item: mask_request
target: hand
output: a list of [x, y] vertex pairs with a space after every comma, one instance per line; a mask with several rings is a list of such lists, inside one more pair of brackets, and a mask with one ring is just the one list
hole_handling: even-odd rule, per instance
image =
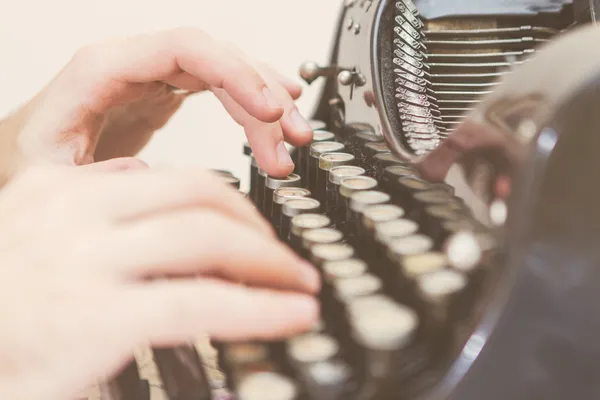
[[318, 275], [314, 269], [278, 243], [272, 231], [244, 198], [207, 172], [175, 173], [138, 169], [121, 172], [104, 172], [99, 164], [89, 168], [34, 168], [20, 175], [0, 193], [0, 327], [0, 398], [62, 400], [72, 397], [97, 379], [112, 375], [126, 362], [134, 349], [141, 345], [178, 345], [204, 334], [222, 340], [279, 338], [308, 329], [318, 317], [317, 303], [312, 297], [319, 289]]
[[301, 88], [267, 67], [252, 62], [238, 50], [229, 45], [216, 41], [200, 30], [189, 28], [181, 28], [175, 30], [110, 41], [81, 49], [49, 85], [19, 111], [7, 119], [0, 127], [0, 148], [4, 153], [2, 171], [7, 179], [28, 165], [44, 163], [79, 165], [116, 157], [132, 156], [146, 144], [155, 130], [163, 126], [179, 107], [186, 96], [169, 91], [168, 85], [194, 92], [209, 90], [215, 94], [236, 122], [243, 126], [259, 165], [272, 176], [285, 176], [293, 170], [293, 164], [284, 146], [284, 140], [293, 145], [302, 145], [311, 141], [312, 131], [295, 106], [294, 101], [301, 93]]

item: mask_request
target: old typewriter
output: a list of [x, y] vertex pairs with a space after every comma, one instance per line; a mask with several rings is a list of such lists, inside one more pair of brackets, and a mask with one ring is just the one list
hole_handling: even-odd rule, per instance
[[[533, 400], [600, 399], [600, 192], [597, 188], [600, 166], [600, 30], [593, 27], [600, 2], [559, 0], [344, 0], [329, 65], [303, 64], [299, 73], [308, 84], [323, 78], [322, 92], [313, 117], [314, 143], [292, 151], [297, 170], [284, 180], [265, 175], [246, 146], [244, 152], [250, 163], [250, 199], [272, 224], [282, 240], [315, 265], [322, 275], [322, 321], [310, 331], [279, 342], [214, 343], [227, 387], [238, 400], [396, 400], [408, 399]], [[152, 350], [168, 400], [208, 400], [214, 396], [197, 350], [193, 347]], [[105, 387], [106, 399], [149, 400], [148, 390], [134, 362]], [[239, 179], [221, 171], [222, 178], [239, 188]]]

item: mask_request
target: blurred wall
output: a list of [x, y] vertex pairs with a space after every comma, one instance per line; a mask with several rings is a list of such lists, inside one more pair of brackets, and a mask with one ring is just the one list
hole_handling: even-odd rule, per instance
[[[0, 47], [0, 116], [9, 113], [36, 93], [70, 58], [75, 50], [81, 46], [111, 36], [128, 35], [183, 26], [198, 26], [215, 37], [234, 42], [251, 56], [265, 61], [287, 75], [296, 78], [299, 64], [307, 59], [326, 63], [341, 0], [172, 0], [164, 1], [142, 0], [26, 0], [16, 1], [0, 0]], [[141, 158], [155, 166], [197, 166], [229, 169], [245, 180], [247, 173], [246, 160], [240, 156], [244, 139], [243, 132], [229, 117], [209, 93], [189, 100], [167, 126], [155, 136], [151, 143], [141, 154]], [[302, 113], [309, 114], [314, 107], [319, 86], [307, 88], [298, 105]], [[218, 146], [219, 152], [213, 152], [214, 146]]]

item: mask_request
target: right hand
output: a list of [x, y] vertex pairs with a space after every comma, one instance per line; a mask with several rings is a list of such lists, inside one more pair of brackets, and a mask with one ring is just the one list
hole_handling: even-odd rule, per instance
[[[313, 297], [319, 287], [318, 273], [311, 266], [277, 242], [271, 229], [244, 198], [208, 172], [167, 172], [141, 169], [113, 172], [90, 168], [53, 167], [44, 169], [29, 169], [0, 192], [0, 355], [0, 398], [61, 400], [72, 398], [99, 378], [110, 377], [129, 359], [134, 349], [141, 345], [172, 346], [185, 343], [204, 334], [222, 340], [246, 340], [279, 338], [306, 330], [316, 322], [319, 307]], [[168, 275], [179, 279], [159, 279]]]

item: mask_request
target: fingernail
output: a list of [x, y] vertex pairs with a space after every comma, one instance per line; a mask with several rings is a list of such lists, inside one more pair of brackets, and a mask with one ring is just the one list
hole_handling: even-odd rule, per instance
[[268, 107], [274, 109], [278, 109], [282, 108], [281, 104], [277, 101], [275, 97], [271, 91], [267, 86], [263, 90], [263, 95], [267, 104]]
[[290, 155], [283, 141], [282, 141], [278, 144], [277, 149], [277, 153], [278, 163], [282, 166], [290, 166], [294, 165]]
[[295, 128], [300, 131], [304, 132], [305, 131], [312, 131], [311, 127], [304, 117], [303, 118], [298, 109], [295, 109], [291, 111], [290, 116], [290, 120]]
[[320, 290], [321, 284], [320, 276], [313, 265], [304, 261], [302, 271], [304, 281], [307, 285], [310, 290], [316, 293]]

